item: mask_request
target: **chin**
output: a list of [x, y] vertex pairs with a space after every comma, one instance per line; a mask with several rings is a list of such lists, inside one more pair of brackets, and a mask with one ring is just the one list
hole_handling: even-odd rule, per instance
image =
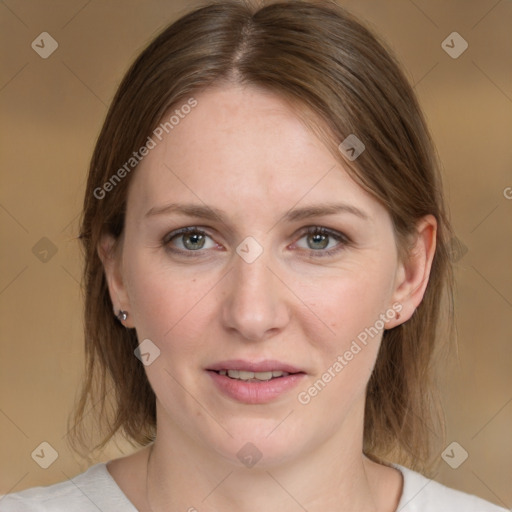
[[226, 424], [226, 429], [233, 437], [223, 436], [217, 439], [210, 439], [210, 444], [219, 455], [230, 464], [240, 468], [269, 469], [283, 464], [299, 456], [306, 448], [308, 444], [303, 426], [299, 429], [297, 425], [290, 423], [286, 427], [281, 423], [285, 415], [277, 420], [246, 419]]

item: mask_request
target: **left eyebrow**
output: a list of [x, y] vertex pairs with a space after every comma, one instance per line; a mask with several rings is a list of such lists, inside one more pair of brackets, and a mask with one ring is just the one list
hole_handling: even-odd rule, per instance
[[325, 205], [313, 205], [297, 209], [293, 209], [286, 213], [282, 218], [288, 221], [298, 221], [314, 217], [317, 217], [342, 213], [346, 213], [354, 215], [364, 220], [369, 220], [369, 215], [358, 208], [354, 206], [346, 204], [327, 204]]

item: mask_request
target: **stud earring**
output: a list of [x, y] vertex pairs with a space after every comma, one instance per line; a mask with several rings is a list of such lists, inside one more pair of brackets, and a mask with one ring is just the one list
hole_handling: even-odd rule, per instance
[[121, 310], [120, 309], [117, 315], [116, 315], [118, 320], [121, 322], [122, 322], [126, 320], [128, 316], [128, 312]]
[[398, 312], [396, 312], [395, 316], [396, 320], [399, 320], [400, 318], [400, 313]]

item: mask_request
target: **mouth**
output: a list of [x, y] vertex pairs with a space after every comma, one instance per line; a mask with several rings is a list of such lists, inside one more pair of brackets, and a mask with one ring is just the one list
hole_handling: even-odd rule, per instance
[[294, 366], [282, 362], [269, 360], [257, 363], [243, 360], [232, 360], [214, 364], [205, 370], [209, 373], [217, 388], [221, 393], [238, 402], [249, 404], [258, 404], [267, 403], [286, 393], [298, 384], [307, 373]]
[[267, 382], [279, 378], [286, 377], [290, 375], [290, 373], [278, 370], [275, 370], [263, 372], [256, 372], [241, 370], [222, 370], [215, 372], [222, 376], [226, 376], [231, 379], [237, 380], [241, 380], [247, 382]]

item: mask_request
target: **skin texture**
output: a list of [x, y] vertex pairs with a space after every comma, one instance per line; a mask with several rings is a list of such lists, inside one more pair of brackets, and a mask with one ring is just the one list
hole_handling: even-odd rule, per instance
[[[418, 222], [418, 235], [409, 260], [399, 261], [391, 218], [383, 206], [351, 179], [341, 164], [278, 96], [255, 88], [235, 86], [209, 89], [195, 96], [199, 105], [141, 161], [129, 189], [125, 230], [115, 251], [111, 237], [105, 236], [99, 249], [115, 308], [130, 312], [124, 326], [136, 328], [139, 341], [150, 339], [162, 352], [145, 370], [157, 397], [157, 435], [149, 469], [149, 493], [152, 510], [268, 510], [297, 511], [300, 504], [310, 512], [325, 510], [393, 511], [401, 494], [402, 478], [397, 470], [370, 462], [362, 453], [363, 417], [366, 387], [376, 359], [382, 332], [375, 336], [304, 406], [297, 396], [317, 382], [365, 328], [378, 325], [379, 316], [398, 304], [400, 319], [388, 314], [384, 328], [388, 329], [408, 320], [423, 297], [435, 248], [436, 221], [431, 215]], [[217, 389], [205, 368], [230, 358], [259, 362], [270, 359], [290, 364], [304, 372], [297, 386], [265, 404], [246, 404], [226, 396]], [[145, 495], [147, 447], [132, 456], [110, 462], [108, 470], [139, 510], [150, 510]], [[172, 203], [212, 207], [222, 212], [222, 219], [208, 219], [176, 212], [146, 216], [148, 210]], [[340, 203], [362, 212], [364, 218], [349, 211], [298, 219], [284, 218], [290, 210]], [[191, 235], [172, 237], [172, 232], [185, 227], [198, 227], [207, 234], [202, 250], [190, 250]], [[345, 234], [347, 242], [329, 236], [326, 249], [305, 231], [310, 225]], [[264, 251], [249, 264], [235, 250], [250, 235]], [[253, 468], [246, 468], [236, 454], [249, 441], [263, 456]]]

